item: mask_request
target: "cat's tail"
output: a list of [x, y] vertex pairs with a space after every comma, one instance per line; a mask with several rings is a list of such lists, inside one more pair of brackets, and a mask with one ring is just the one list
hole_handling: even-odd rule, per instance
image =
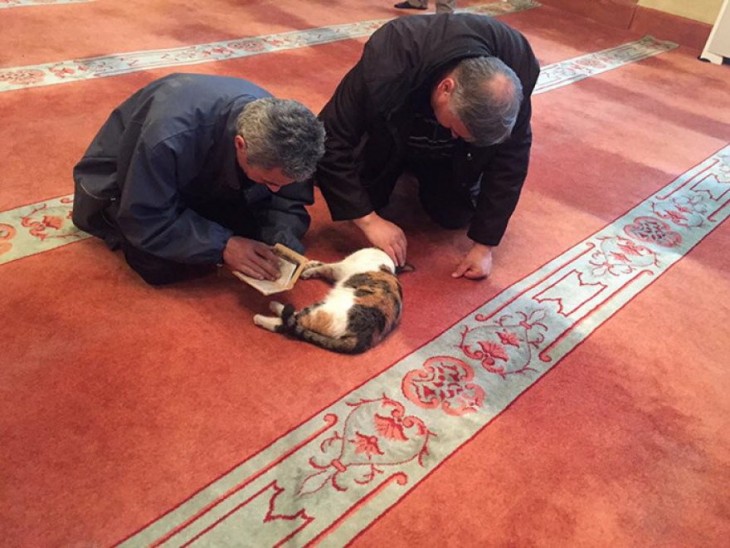
[[361, 353], [367, 350], [368, 346], [363, 344], [355, 335], [347, 335], [339, 337], [331, 337], [307, 328], [298, 322], [296, 309], [290, 304], [286, 304], [281, 314], [282, 323], [277, 329], [278, 332], [284, 333], [326, 349], [341, 353], [350, 354], [356, 354]]

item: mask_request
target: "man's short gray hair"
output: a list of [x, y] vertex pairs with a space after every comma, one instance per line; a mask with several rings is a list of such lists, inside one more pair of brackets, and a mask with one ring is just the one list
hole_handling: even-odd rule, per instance
[[522, 85], [515, 72], [497, 57], [473, 57], [461, 61], [454, 70], [456, 85], [452, 102], [454, 113], [468, 129], [477, 145], [489, 146], [503, 142], [509, 137], [516, 121], [523, 97]]
[[324, 154], [325, 129], [323, 125], [310, 110], [297, 101], [273, 98], [262, 98], [247, 104], [237, 118], [237, 133], [245, 139], [248, 159], [251, 164], [266, 169], [281, 168], [284, 175], [296, 181], [308, 180], [314, 173], [317, 164]]

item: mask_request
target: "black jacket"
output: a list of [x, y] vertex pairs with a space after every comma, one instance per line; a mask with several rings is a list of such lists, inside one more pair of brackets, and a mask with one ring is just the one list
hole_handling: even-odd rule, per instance
[[262, 240], [270, 244], [279, 242], [301, 251], [301, 238], [309, 225], [309, 216], [304, 206], [313, 202], [312, 183], [299, 182], [284, 187], [276, 194], [247, 178], [236, 162], [234, 141], [236, 118], [247, 103], [271, 94], [243, 79], [191, 74], [174, 74], [153, 82], [139, 91], [114, 110], [74, 169], [76, 188], [73, 219], [80, 228], [106, 240], [113, 247], [120, 232], [132, 246], [164, 259], [192, 265], [221, 262], [223, 249], [234, 230], [209, 219], [205, 212], [216, 212], [221, 208], [233, 208], [251, 216]]
[[[433, 86], [437, 77], [461, 59], [477, 56], [496, 56], [515, 71], [523, 86], [524, 99], [511, 137], [503, 143], [489, 147], [476, 147], [458, 139], [452, 160], [453, 181], [468, 188], [482, 176], [477, 206], [468, 234], [472, 240], [488, 245], [498, 245], [516, 205], [527, 173], [532, 136], [530, 124], [532, 91], [539, 75], [539, 65], [527, 41], [520, 33], [495, 19], [476, 14], [441, 14], [403, 17], [393, 20], [374, 33], [365, 45], [361, 59], [344, 78], [320, 115], [327, 132], [326, 153], [318, 168], [317, 179], [334, 220], [356, 219], [374, 210], [367, 187], [391, 184], [402, 173], [408, 125], [412, 119], [417, 98], [424, 96], [424, 86]], [[356, 158], [355, 151], [367, 135], [367, 151]]]

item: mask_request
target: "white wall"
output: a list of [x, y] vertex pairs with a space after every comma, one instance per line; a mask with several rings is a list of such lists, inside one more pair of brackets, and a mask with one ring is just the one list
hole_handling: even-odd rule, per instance
[[722, 0], [639, 0], [638, 5], [644, 7], [653, 9], [710, 24], [714, 24], [720, 10]]

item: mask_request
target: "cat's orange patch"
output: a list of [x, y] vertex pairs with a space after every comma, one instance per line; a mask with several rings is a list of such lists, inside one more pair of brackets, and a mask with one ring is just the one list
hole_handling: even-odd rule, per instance
[[397, 318], [397, 309], [401, 299], [401, 294], [396, 276], [387, 272], [373, 272], [367, 274], [372, 282], [358, 287], [371, 290], [371, 294], [356, 297], [356, 303], [366, 307], [374, 307], [379, 309], [386, 315], [387, 321], [386, 331]]
[[334, 326], [334, 319], [330, 313], [321, 310], [317, 310], [304, 316], [300, 316], [299, 322], [302, 327], [311, 331], [330, 337], [338, 337], [342, 333], [336, 333]]

